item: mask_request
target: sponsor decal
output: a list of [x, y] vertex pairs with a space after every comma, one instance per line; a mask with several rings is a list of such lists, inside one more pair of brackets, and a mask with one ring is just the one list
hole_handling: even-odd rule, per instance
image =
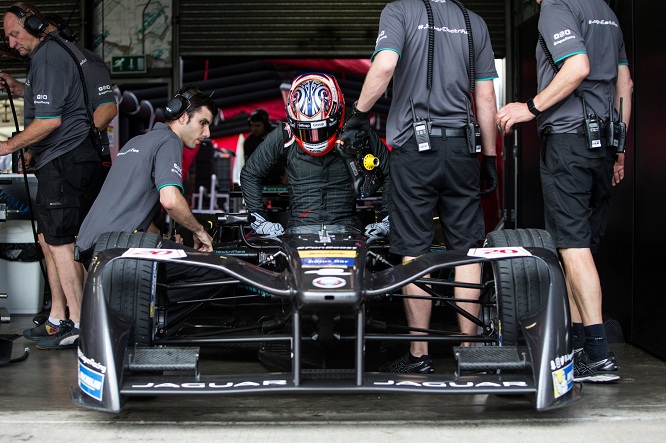
[[468, 252], [467, 256], [478, 257], [491, 258], [514, 257], [521, 257], [532, 256], [532, 254], [522, 247], [504, 247], [502, 248], [471, 248]]
[[38, 94], [37, 96], [36, 94], [36, 99], [39, 100], [48, 100], [48, 96], [45, 94]]
[[318, 277], [313, 280], [313, 286], [324, 289], [335, 289], [340, 288], [346, 285], [346, 281], [339, 277], [328, 276], [324, 277]]
[[296, 248], [300, 251], [309, 250], [324, 250], [322, 249], [329, 250], [356, 250], [356, 248], [352, 246], [335, 246], [332, 245], [328, 246], [306, 246], [308, 247], [303, 246]]
[[555, 41], [556, 40], [557, 40], [566, 36], [567, 36], [571, 35], [571, 31], [570, 29], [566, 29], [566, 30], [555, 33], [553, 37]]
[[140, 151], [135, 148], [134, 148], [124, 151], [118, 152], [117, 157], [120, 156], [122, 156], [131, 153], [139, 153]]
[[554, 43], [555, 47], [556, 46], [569, 40], [577, 38], [576, 37], [575, 35], [571, 35], [571, 36], [566, 37], [560, 40], [556, 40]]
[[310, 124], [311, 129], [317, 129], [326, 127], [326, 121], [319, 121], [315, 122], [311, 122], [311, 126]]
[[130, 248], [122, 254], [122, 257], [137, 258], [148, 258], [158, 260], [168, 260], [186, 257], [186, 251], [179, 249], [163, 249], [141, 248]]
[[615, 21], [611, 20], [604, 20], [590, 19], [587, 24], [594, 25], [609, 25], [614, 26], [619, 28], [618, 24]]
[[180, 177], [182, 178], [182, 169], [180, 165], [174, 163], [173, 167], [171, 171], [175, 173]]
[[111, 86], [109, 85], [106, 85], [98, 87], [98, 92], [102, 92], [106, 90], [111, 90]]
[[573, 352], [569, 354], [562, 356], [558, 356], [554, 359], [550, 361], [551, 370], [554, 370], [559, 369], [567, 365], [572, 362], [573, 362], [574, 354]]
[[356, 259], [350, 258], [343, 258], [323, 257], [321, 258], [302, 258], [301, 263], [303, 267], [353, 267]]
[[285, 386], [288, 384], [287, 380], [264, 380], [262, 381], [247, 381], [234, 383], [234, 382], [219, 383], [213, 382], [208, 383], [204, 382], [176, 383], [158, 383], [136, 384], [132, 384], [131, 389], [151, 389], [188, 390], [201, 389], [212, 390], [216, 389], [221, 390], [225, 389], [242, 388], [262, 387], [273, 386]]
[[[465, 29], [451, 29], [445, 26], [443, 27], [432, 26], [434, 30], [440, 32], [444, 32], [452, 34], [467, 34], [467, 30]], [[430, 25], [426, 24], [424, 25], [418, 25], [417, 28], [419, 30], [428, 30]]]
[[99, 364], [104, 370], [100, 371], [87, 367], [84, 363], [84, 361], [92, 361], [87, 359], [79, 354], [78, 385], [82, 392], [94, 399], [98, 401], [102, 401], [103, 390], [106, 368]]
[[552, 372], [553, 385], [554, 391], [554, 397], [558, 398], [570, 391], [573, 387], [574, 382], [573, 361], [566, 366], [562, 368]]
[[352, 258], [356, 257], [356, 250], [336, 250], [322, 249], [320, 250], [303, 250], [299, 251], [299, 255], [301, 258], [318, 257], [339, 257]]
[[387, 38], [386, 32], [382, 30], [378, 36], [376, 40], [376, 45], [379, 44], [380, 41], [386, 38]]
[[398, 381], [389, 379], [389, 380], [382, 382], [374, 382], [373, 386], [395, 386], [435, 388], [470, 389], [468, 388], [495, 388], [528, 387], [527, 382], [517, 381], [489, 382], [450, 382], [438, 381], [426, 382], [404, 381]]

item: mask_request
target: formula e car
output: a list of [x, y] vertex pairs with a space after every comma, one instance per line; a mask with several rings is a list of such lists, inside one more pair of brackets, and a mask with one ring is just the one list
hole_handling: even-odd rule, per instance
[[[183, 394], [355, 393], [527, 394], [538, 411], [569, 405], [581, 396], [581, 386], [573, 382], [573, 361], [568, 304], [563, 274], [552, 244], [545, 230], [506, 230], [490, 232], [483, 248], [452, 252], [433, 245], [432, 251], [404, 264], [392, 257], [384, 240], [366, 237], [359, 231], [333, 226], [324, 226], [289, 229], [280, 237], [248, 235], [248, 214], [220, 214], [219, 224], [239, 232], [233, 240], [215, 244], [215, 252], [207, 253], [160, 248], [160, 238], [149, 233], [108, 233], [101, 237], [85, 285], [78, 351], [78, 384], [71, 389], [72, 400], [82, 407], [117, 413], [129, 397]], [[478, 324], [478, 336], [465, 336], [438, 328], [434, 313], [431, 329], [418, 331], [420, 339], [447, 350], [452, 369], [429, 374], [380, 373], [374, 357], [383, 349], [405, 345], [415, 337], [405, 324], [392, 324], [391, 312], [402, 312], [403, 287], [413, 283], [427, 292], [437, 309], [466, 316]], [[212, 373], [212, 365], [200, 365], [205, 348], [255, 348], [267, 371], [253, 374]], [[169, 281], [166, 270], [175, 263], [194, 269], [210, 269], [218, 278], [195, 281]], [[455, 282], [455, 266], [481, 262], [483, 278], [481, 285]], [[175, 289], [207, 290], [206, 296], [173, 302], [168, 294]], [[458, 286], [480, 289], [479, 301], [454, 299], [453, 288]], [[473, 316], [459, 306], [460, 300], [480, 304], [480, 316]], [[457, 346], [463, 341], [477, 346]]]

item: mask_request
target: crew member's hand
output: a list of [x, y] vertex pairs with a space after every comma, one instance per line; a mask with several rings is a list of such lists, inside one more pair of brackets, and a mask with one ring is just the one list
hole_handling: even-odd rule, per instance
[[284, 229], [281, 224], [268, 221], [256, 212], [251, 214], [255, 219], [255, 221], [251, 223], [251, 226], [256, 233], [262, 235], [266, 235], [274, 237], [284, 234]]
[[[498, 174], [496, 164], [496, 156], [483, 155], [481, 166], [481, 179], [480, 190], [481, 188], [480, 197], [483, 198], [487, 197], [496, 191], [498, 180]], [[487, 186], [483, 190], [483, 182], [485, 181]]]
[[365, 228], [365, 235], [369, 237], [386, 237], [390, 232], [390, 227], [389, 216], [387, 216], [383, 219], [377, 223], [368, 224]]
[[24, 88], [24, 84], [18, 81], [9, 74], [4, 72], [0, 71], [0, 88], [6, 93], [6, 89], [5, 82], [10, 90], [12, 94], [23, 98]]
[[613, 168], [612, 185], [613, 186], [617, 185], [623, 180], [624, 176], [624, 160], [625, 154], [619, 154]]
[[506, 105], [499, 110], [496, 115], [496, 122], [500, 129], [505, 133], [510, 133], [515, 124], [530, 121], [535, 118], [535, 115], [530, 112], [526, 103], [513, 102]]
[[213, 248], [212, 247], [212, 237], [208, 233], [203, 227], [198, 231], [193, 233], [194, 248], [202, 252], [212, 252]]

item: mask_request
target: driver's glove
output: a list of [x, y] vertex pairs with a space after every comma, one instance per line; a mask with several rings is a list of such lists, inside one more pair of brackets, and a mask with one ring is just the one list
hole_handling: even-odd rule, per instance
[[485, 198], [492, 194], [496, 190], [498, 182], [499, 181], [496, 163], [496, 156], [483, 155], [481, 165], [481, 189], [483, 186], [483, 182], [486, 181], [486, 189], [480, 192], [480, 197]]
[[369, 112], [363, 112], [359, 111], [356, 107], [356, 101], [353, 106], [353, 110], [351, 116], [348, 118], [343, 127], [343, 132], [353, 130], [368, 132], [370, 131], [370, 125]]
[[250, 214], [256, 219], [251, 224], [251, 226], [256, 233], [262, 235], [267, 235], [273, 237], [281, 235], [284, 233], [284, 229], [282, 225], [278, 223], [274, 223], [267, 220], [257, 213]]
[[390, 229], [389, 216], [387, 216], [383, 219], [377, 223], [368, 224], [365, 228], [365, 235], [369, 237], [385, 237], [390, 233]]

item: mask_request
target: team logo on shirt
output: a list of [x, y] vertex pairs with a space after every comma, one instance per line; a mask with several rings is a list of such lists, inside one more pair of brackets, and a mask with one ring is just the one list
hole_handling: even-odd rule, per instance
[[379, 35], [377, 39], [376, 40], [376, 44], [377, 44], [382, 40], [388, 37], [387, 36], [385, 33], [386, 32], [382, 30]]
[[172, 172], [175, 172], [178, 176], [182, 178], [182, 169], [180, 166], [180, 165], [174, 163], [172, 170]]

